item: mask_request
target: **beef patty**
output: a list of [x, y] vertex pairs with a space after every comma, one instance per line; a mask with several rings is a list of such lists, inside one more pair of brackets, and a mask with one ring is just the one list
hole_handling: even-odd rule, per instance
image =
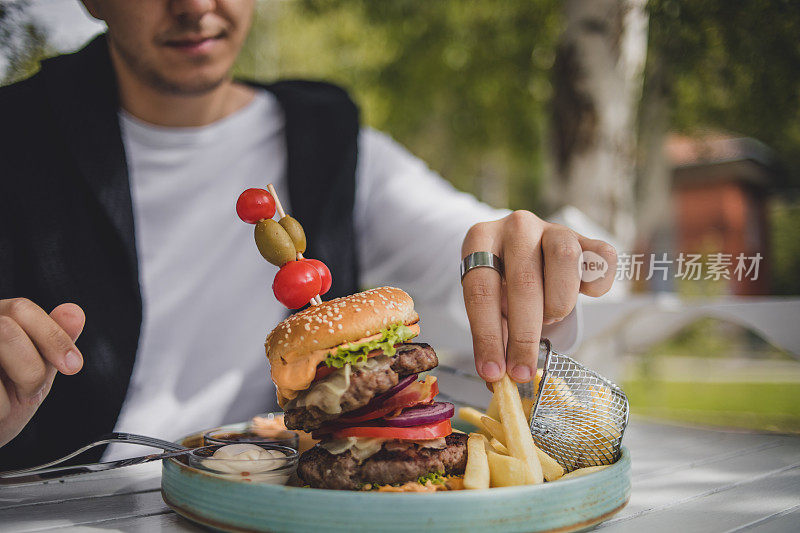
[[391, 451], [384, 448], [359, 464], [349, 450], [341, 454], [334, 455], [317, 445], [300, 456], [297, 471], [298, 477], [305, 483], [315, 488], [358, 490], [362, 484], [369, 483], [380, 485], [416, 481], [419, 477], [432, 472], [448, 475], [464, 475], [467, 458], [467, 435], [462, 433], [453, 433], [445, 438], [447, 446], [442, 449], [423, 448], [415, 444], [410, 444], [406, 449]]
[[285, 423], [288, 429], [300, 429], [306, 431], [311, 431], [320, 427], [326, 422], [337, 418], [348, 412], [365, 406], [376, 396], [385, 392], [397, 384], [400, 378], [435, 368], [438, 364], [438, 359], [433, 348], [429, 345], [424, 343], [406, 343], [398, 346], [389, 366], [376, 371], [354, 370], [350, 377], [350, 385], [341, 398], [340, 403], [342, 412], [337, 414], [329, 414], [314, 406], [287, 410], [285, 414]]

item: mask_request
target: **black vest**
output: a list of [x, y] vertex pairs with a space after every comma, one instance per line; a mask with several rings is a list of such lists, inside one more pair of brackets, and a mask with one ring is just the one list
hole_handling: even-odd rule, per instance
[[[79, 52], [44, 61], [40, 72], [28, 80], [0, 89], [0, 298], [27, 297], [48, 311], [65, 302], [75, 302], [84, 309], [88, 321], [77, 344], [86, 358], [83, 370], [75, 376], [57, 376], [53, 388], [34, 417], [20, 435], [0, 450], [0, 470], [31, 465], [59, 457], [113, 429], [128, 388], [143, 318], [128, 171], [117, 117], [118, 105], [116, 84], [104, 36], [100, 36]], [[308, 256], [323, 260], [332, 272], [333, 284], [325, 299], [358, 291], [358, 279], [353, 220], [358, 130], [358, 110], [343, 90], [329, 84], [301, 81], [284, 81], [260, 86], [275, 94], [285, 113], [290, 213], [303, 224], [309, 240]], [[100, 449], [84, 460], [99, 458]], [[233, 205], [235, 198], [218, 199]]]

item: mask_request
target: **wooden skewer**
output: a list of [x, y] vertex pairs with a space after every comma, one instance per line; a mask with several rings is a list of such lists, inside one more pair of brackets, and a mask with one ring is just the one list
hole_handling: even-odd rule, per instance
[[269, 183], [267, 186], [268, 190], [273, 197], [276, 205], [276, 209], [278, 213], [281, 218], [285, 217], [286, 215], [273, 184]]
[[[277, 211], [281, 219], [287, 215], [286, 214], [280, 201], [273, 184], [269, 183], [267, 187], [270, 193], [275, 201]], [[310, 301], [311, 305], [320, 305], [322, 302], [320, 295], [315, 295]], [[296, 259], [300, 260], [304, 258], [301, 252], [296, 252]]]

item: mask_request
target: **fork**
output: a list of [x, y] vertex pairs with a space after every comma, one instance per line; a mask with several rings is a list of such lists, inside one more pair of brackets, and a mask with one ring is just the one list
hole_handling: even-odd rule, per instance
[[[35, 482], [60, 477], [77, 474], [103, 471], [182, 455], [190, 452], [193, 448], [188, 448], [169, 441], [141, 435], [127, 433], [115, 432], [107, 435], [98, 440], [88, 444], [61, 458], [41, 465], [12, 471], [0, 472], [0, 485]], [[56, 467], [56, 466], [85, 452], [97, 446], [110, 443], [126, 443], [146, 446], [163, 449], [167, 453], [155, 454], [114, 461], [72, 466]]]

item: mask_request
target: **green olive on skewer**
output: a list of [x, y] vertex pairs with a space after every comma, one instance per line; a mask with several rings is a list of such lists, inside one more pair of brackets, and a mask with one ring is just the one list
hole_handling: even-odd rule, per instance
[[[280, 267], [296, 258], [296, 246], [293, 239], [284, 227], [273, 219], [265, 219], [260, 221], [255, 225], [254, 236], [259, 251], [263, 257], [271, 263]], [[305, 244], [305, 237], [303, 241]]]
[[286, 215], [280, 219], [279, 224], [283, 227], [290, 237], [294, 245], [296, 252], [301, 253], [305, 253], [307, 244], [305, 233], [301, 225], [297, 220], [290, 216]]

